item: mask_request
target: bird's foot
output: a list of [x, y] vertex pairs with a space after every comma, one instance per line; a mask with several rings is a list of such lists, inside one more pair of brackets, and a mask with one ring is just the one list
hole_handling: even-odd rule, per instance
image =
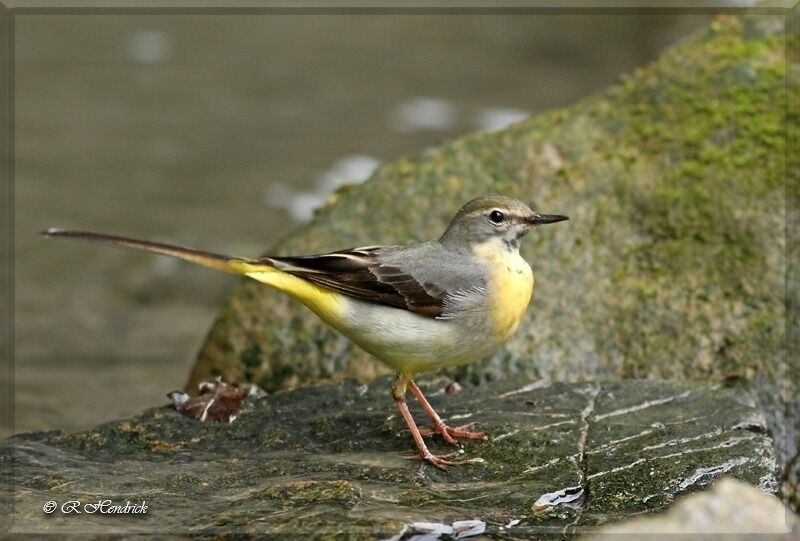
[[467, 465], [476, 462], [472, 459], [458, 460], [448, 460], [462, 453], [458, 451], [436, 455], [429, 452], [403, 457], [407, 459], [420, 459], [433, 465], [439, 469], [445, 471], [448, 466], [457, 465]]
[[466, 430], [474, 425], [472, 423], [456, 427], [450, 427], [442, 423], [431, 428], [421, 429], [419, 434], [426, 436], [436, 434], [440, 434], [447, 443], [454, 446], [462, 445], [454, 438], [462, 438], [484, 440], [488, 440], [489, 436], [483, 433]]

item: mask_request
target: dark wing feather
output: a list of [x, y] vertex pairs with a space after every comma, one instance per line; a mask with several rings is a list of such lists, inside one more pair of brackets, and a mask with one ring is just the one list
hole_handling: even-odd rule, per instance
[[428, 284], [421, 284], [414, 277], [397, 267], [380, 263], [378, 257], [381, 247], [368, 247], [341, 251], [319, 255], [295, 257], [270, 257], [266, 259], [278, 269], [305, 279], [311, 282], [355, 298], [408, 310], [432, 318], [442, 315], [444, 300], [444, 292]]

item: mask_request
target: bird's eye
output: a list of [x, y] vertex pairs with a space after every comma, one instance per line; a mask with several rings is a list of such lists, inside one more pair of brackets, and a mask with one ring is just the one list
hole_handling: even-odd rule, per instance
[[504, 214], [500, 211], [498, 210], [494, 210], [490, 213], [489, 217], [490, 221], [495, 224], [499, 224], [503, 222], [505, 218]]

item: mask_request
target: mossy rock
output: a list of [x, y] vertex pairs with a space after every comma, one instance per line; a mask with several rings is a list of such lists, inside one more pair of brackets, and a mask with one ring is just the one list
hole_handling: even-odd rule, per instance
[[[421, 383], [432, 403], [450, 424], [471, 421], [494, 437], [488, 442], [467, 442], [462, 458], [482, 460], [441, 471], [406, 456], [414, 455], [413, 441], [387, 392], [391, 379], [383, 378], [367, 386], [353, 381], [280, 392], [255, 401], [232, 423], [201, 422], [164, 406], [130, 419], [109, 423], [76, 434], [50, 432], [19, 435], [0, 443], [0, 506], [14, 522], [12, 533], [227, 535], [251, 537], [268, 534], [311, 535], [320, 538], [387, 539], [413, 522], [449, 523], [472, 518], [485, 522], [488, 535], [518, 538], [568, 537], [607, 522], [666, 509], [676, 497], [702, 489], [722, 475], [732, 476], [774, 495], [778, 486], [773, 444], [763, 416], [745, 391], [700, 383], [637, 381], [569, 384], [519, 380], [468, 387], [454, 394], [444, 393], [444, 377]], [[147, 503], [148, 513], [136, 516], [43, 513], [45, 501], [91, 503], [107, 499], [116, 505]], [[453, 449], [431, 438], [431, 450], [442, 453]], [[421, 423], [425, 414], [413, 403], [413, 413]]]
[[[781, 380], [785, 324], [785, 172], [786, 38], [781, 15], [727, 16], [718, 16], [708, 28], [666, 51], [657, 61], [625, 78], [619, 85], [566, 109], [540, 115], [496, 133], [478, 133], [382, 166], [366, 184], [337, 191], [309, 225], [301, 227], [268, 252], [275, 254], [316, 253], [366, 244], [399, 243], [437, 237], [460, 205], [474, 196], [499, 192], [530, 202], [540, 211], [569, 214], [571, 221], [533, 231], [522, 248], [536, 275], [537, 285], [527, 317], [508, 345], [485, 362], [449, 371], [460, 379], [498, 379], [510, 374], [571, 380], [593, 377], [638, 377], [717, 380], [762, 378], [773, 383]], [[189, 387], [222, 374], [226, 381], [252, 381], [271, 391], [332, 378], [355, 377], [365, 382], [387, 370], [319, 321], [300, 304], [254, 281], [246, 281], [234, 292], [219, 315], [199, 355]]]
[[[338, 190], [310, 222], [267, 251], [278, 255], [322, 252], [365, 244], [398, 243], [438, 237], [459, 206], [473, 197], [497, 192], [524, 200], [542, 212], [569, 214], [571, 221], [533, 231], [521, 250], [534, 269], [537, 287], [525, 320], [507, 345], [482, 363], [448, 370], [448, 376], [473, 383], [513, 376], [576, 381], [598, 378], [661, 378], [712, 381], [744, 380], [754, 385], [774, 433], [781, 464], [796, 458], [788, 470], [787, 493], [796, 491], [798, 445], [787, 419], [797, 419], [798, 390], [792, 374], [800, 373], [800, 357], [786, 354], [786, 344], [797, 346], [798, 313], [800, 291], [785, 284], [797, 282], [798, 235], [786, 223], [796, 221], [800, 188], [797, 152], [788, 152], [787, 136], [797, 142], [799, 76], [797, 20], [789, 26], [783, 14], [718, 15], [705, 29], [665, 51], [655, 62], [624, 78], [619, 84], [566, 109], [542, 114], [496, 133], [477, 133], [384, 165], [365, 184]], [[249, 280], [238, 287], [222, 309], [199, 354], [187, 388], [221, 374], [228, 381], [254, 381], [269, 391], [350, 376], [366, 382], [388, 370], [323, 324], [304, 307], [258, 283]]]

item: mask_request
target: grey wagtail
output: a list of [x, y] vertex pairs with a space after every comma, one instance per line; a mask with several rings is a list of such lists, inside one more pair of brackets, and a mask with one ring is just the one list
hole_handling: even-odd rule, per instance
[[[247, 258], [233, 257], [169, 245], [95, 233], [51, 229], [42, 234], [48, 237], [62, 237], [101, 241], [175, 257], [208, 267], [253, 278], [299, 300], [325, 322], [397, 372], [391, 393], [412, 435], [422, 459], [444, 470], [447, 465], [465, 463], [449, 460], [455, 453], [433, 455], [421, 436], [438, 433], [449, 445], [460, 445], [455, 438], [488, 439], [485, 434], [446, 425], [430, 405], [413, 380], [417, 373], [478, 361], [498, 349], [517, 328], [530, 302], [534, 281], [531, 268], [519, 253], [520, 239], [534, 226], [568, 220], [567, 216], [539, 214], [520, 201], [501, 196], [476, 197], [459, 210], [440, 239], [406, 245], [370, 246], [308, 256]], [[434, 423], [432, 429], [420, 431], [412, 418], [404, 397], [409, 389]]]

